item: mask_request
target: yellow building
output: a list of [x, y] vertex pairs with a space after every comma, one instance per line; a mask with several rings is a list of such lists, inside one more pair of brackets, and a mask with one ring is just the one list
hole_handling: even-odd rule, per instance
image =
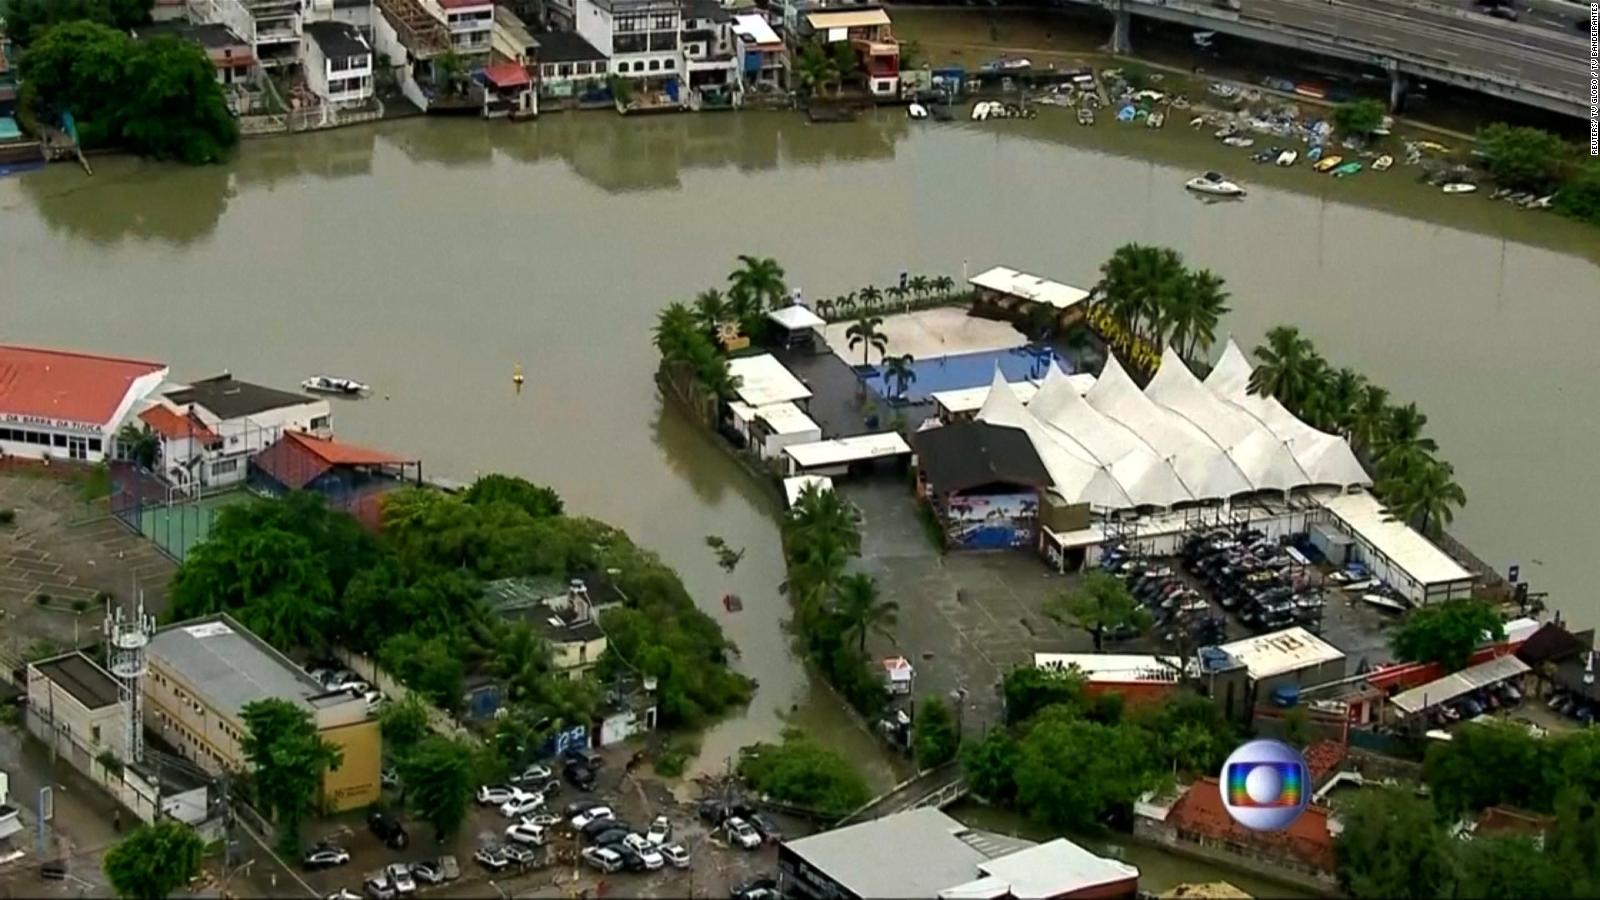
[[326, 690], [293, 662], [224, 614], [172, 625], [154, 634], [147, 651], [149, 674], [144, 680], [146, 725], [207, 771], [240, 770], [246, 765], [241, 746], [246, 730], [241, 714], [245, 705], [270, 697], [290, 701], [308, 712], [322, 737], [343, 752], [342, 764], [324, 776], [322, 804], [328, 813], [370, 805], [380, 799], [381, 741], [378, 724], [369, 714], [364, 699], [345, 692]]

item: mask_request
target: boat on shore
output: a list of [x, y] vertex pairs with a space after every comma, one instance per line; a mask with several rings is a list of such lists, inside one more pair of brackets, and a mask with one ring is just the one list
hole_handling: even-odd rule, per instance
[[1360, 595], [1363, 602], [1385, 612], [1396, 613], [1405, 613], [1409, 607], [1402, 601], [1385, 594], [1368, 592]]
[[913, 119], [923, 119], [928, 117], [928, 110], [920, 103], [913, 102], [907, 107], [908, 116]]
[[1450, 194], [1466, 194], [1475, 192], [1478, 188], [1475, 184], [1464, 182], [1451, 182], [1443, 185], [1441, 189], [1443, 193]]
[[1077, 121], [1079, 125], [1090, 126], [1094, 124], [1095, 118], [1093, 110], [1085, 106], [1077, 110]]
[[1297, 151], [1291, 149], [1285, 150], [1279, 154], [1275, 162], [1276, 166], [1285, 167], [1293, 166], [1297, 160], [1299, 155]]
[[1219, 172], [1207, 172], [1199, 176], [1192, 178], [1185, 183], [1186, 190], [1217, 196], [1236, 197], [1243, 197], [1246, 193], [1245, 189], [1223, 177]]
[[1343, 161], [1342, 157], [1337, 154], [1332, 156], [1326, 156], [1319, 159], [1313, 169], [1320, 173], [1326, 173], [1338, 167]]
[[1243, 148], [1251, 147], [1255, 142], [1253, 138], [1235, 134], [1222, 139], [1222, 143], [1228, 146]]
[[1371, 167], [1375, 171], [1386, 171], [1392, 166], [1394, 161], [1392, 156], [1388, 155], [1382, 155], [1375, 160]]
[[322, 375], [315, 375], [301, 382], [302, 389], [309, 392], [347, 396], [358, 396], [371, 390], [369, 385], [352, 379]]
[[1359, 173], [1363, 167], [1362, 163], [1355, 161], [1351, 161], [1342, 164], [1333, 170], [1332, 175], [1336, 178], [1341, 178], [1355, 175]]

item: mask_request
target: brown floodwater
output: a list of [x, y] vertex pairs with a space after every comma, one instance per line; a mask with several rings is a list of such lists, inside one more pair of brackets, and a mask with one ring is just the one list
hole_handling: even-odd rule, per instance
[[[1277, 322], [1297, 322], [1336, 364], [1353, 366], [1420, 406], [1471, 499], [1454, 530], [1493, 563], [1516, 563], [1581, 625], [1600, 621], [1583, 564], [1600, 486], [1588, 471], [1600, 431], [1600, 380], [1591, 375], [1592, 342], [1600, 332], [1600, 231], [1474, 197], [1444, 197], [1401, 170], [1337, 181], [1301, 170], [1264, 169], [1184, 128], [1080, 127], [1055, 109], [1032, 121], [915, 123], [889, 109], [852, 124], [815, 126], [787, 113], [622, 118], [606, 114], [561, 115], [526, 124], [432, 119], [248, 143], [229, 164], [193, 170], [113, 157], [96, 159], [93, 178], [68, 165], [0, 181], [0, 333], [6, 339], [168, 359], [178, 380], [221, 371], [284, 386], [323, 371], [375, 384], [372, 399], [335, 404], [339, 436], [423, 458], [429, 473], [467, 479], [480, 472], [509, 471], [555, 486], [573, 509], [617, 523], [668, 560], [743, 651], [739, 665], [762, 685], [749, 711], [710, 730], [700, 766], [717, 769], [742, 743], [775, 736], [786, 717], [863, 761], [880, 758], [830, 694], [815, 688], [784, 637], [775, 491], [750, 479], [706, 437], [660, 405], [649, 329], [661, 305], [723, 282], [738, 252], [776, 256], [812, 298], [895, 279], [901, 271], [953, 274], [1001, 263], [1087, 286], [1110, 251], [1127, 240], [1171, 245], [1226, 278], [1234, 295], [1226, 326], [1248, 344]], [[1208, 205], [1185, 193], [1182, 181], [1212, 167], [1249, 182], [1249, 200]], [[747, 551], [735, 573], [724, 574], [703, 541], [712, 533]], [[742, 595], [744, 611], [726, 614], [717, 600], [728, 590]], [[528, 379], [519, 396], [510, 381], [518, 363]], [[879, 764], [875, 783], [895, 777]]]

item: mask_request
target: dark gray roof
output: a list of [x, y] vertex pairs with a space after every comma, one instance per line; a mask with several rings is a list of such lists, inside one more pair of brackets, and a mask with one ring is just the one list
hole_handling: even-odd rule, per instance
[[[227, 374], [195, 382], [188, 387], [171, 392], [166, 395], [171, 402], [178, 406], [199, 405], [224, 420], [253, 415], [271, 410], [313, 402], [314, 398], [301, 394], [291, 393], [238, 380]], [[337, 24], [333, 23], [314, 23], [307, 26], [308, 32], [314, 25]], [[343, 57], [349, 53], [335, 54]]]
[[550, 641], [560, 643], [588, 642], [602, 639], [605, 635], [603, 631], [591, 617], [576, 621], [570, 611], [556, 610], [545, 605], [529, 611], [529, 617], [533, 624], [537, 625]]
[[537, 49], [537, 58], [540, 63], [551, 63], [589, 61], [602, 61], [606, 59], [606, 55], [577, 34], [568, 32], [547, 32], [533, 35]]
[[195, 24], [179, 21], [169, 21], [137, 26], [134, 33], [137, 38], [144, 39], [167, 35], [196, 42], [209, 49], [219, 49], [236, 46], [245, 45], [245, 41], [225, 25], [218, 23]]
[[1593, 644], [1593, 631], [1574, 634], [1554, 622], [1544, 624], [1523, 642], [1515, 654], [1531, 666], [1537, 666], [1546, 662], [1558, 662], [1575, 657], [1592, 648]]
[[1051, 484], [1050, 477], [1026, 433], [1019, 429], [973, 421], [953, 424], [918, 432], [912, 437], [920, 465], [936, 492], [958, 492], [992, 484], [1023, 485], [1042, 488]]
[[697, 41], [709, 43], [714, 43], [716, 35], [714, 31], [709, 29], [703, 29], [684, 32], [682, 37], [685, 42], [693, 42]]
[[372, 52], [353, 26], [343, 22], [325, 21], [306, 24], [304, 28], [321, 49], [324, 55], [330, 58], [340, 58], [367, 55]]
[[709, 19], [715, 22], [722, 22], [731, 21], [732, 13], [721, 5], [720, 0], [683, 0], [683, 18], [702, 19]]
[[119, 690], [116, 680], [107, 672], [81, 653], [76, 652], [33, 664], [34, 668], [58, 685], [90, 710], [100, 709], [114, 704], [119, 701]]
[[224, 614], [172, 625], [156, 633], [148, 646], [148, 658], [181, 675], [211, 706], [237, 716], [248, 703], [271, 697], [285, 699], [310, 711], [355, 700], [349, 693], [329, 693], [298, 666]]

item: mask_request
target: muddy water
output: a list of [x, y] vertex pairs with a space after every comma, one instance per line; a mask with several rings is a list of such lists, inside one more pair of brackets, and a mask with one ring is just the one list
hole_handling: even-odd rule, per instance
[[[1473, 501], [1455, 529], [1488, 560], [1514, 562], [1584, 625], [1600, 620], [1596, 599], [1582, 588], [1583, 527], [1600, 498], [1588, 457], [1600, 434], [1600, 381], [1589, 375], [1590, 342], [1600, 331], [1600, 232], [1474, 198], [1444, 198], [1398, 171], [1335, 182], [1300, 170], [1262, 169], [1184, 129], [1081, 128], [1053, 110], [1030, 122], [917, 124], [890, 110], [850, 125], [812, 126], [787, 113], [629, 118], [598, 114], [557, 116], [527, 124], [424, 120], [248, 144], [229, 165], [185, 170], [115, 158], [97, 159], [93, 179], [66, 165], [0, 183], [0, 334], [9, 339], [169, 359], [180, 380], [228, 369], [247, 378], [289, 385], [314, 372], [344, 373], [377, 385], [375, 398], [336, 406], [339, 435], [422, 457], [429, 472], [465, 479], [484, 471], [512, 471], [555, 486], [574, 508], [617, 523], [669, 560], [744, 651], [739, 665], [762, 685], [750, 712], [709, 732], [700, 766], [715, 769], [742, 743], [774, 735], [787, 715], [863, 760], [876, 757], [827, 693], [816, 691], [782, 635], [776, 499], [658, 401], [648, 331], [661, 304], [722, 282], [737, 252], [777, 256], [809, 296], [824, 296], [910, 272], [949, 273], [1003, 263], [1087, 285], [1113, 247], [1130, 240], [1168, 244], [1226, 277], [1235, 295], [1227, 325], [1249, 343], [1278, 321], [1298, 322], [1336, 362], [1354, 366], [1420, 404]], [[1180, 189], [1185, 177], [1217, 167], [1250, 183], [1244, 204], [1203, 204]], [[734, 574], [722, 573], [703, 541], [715, 533], [748, 551]], [[725, 614], [717, 599], [730, 589], [744, 597], [744, 612]], [[518, 396], [509, 377], [519, 363], [528, 381]]]

